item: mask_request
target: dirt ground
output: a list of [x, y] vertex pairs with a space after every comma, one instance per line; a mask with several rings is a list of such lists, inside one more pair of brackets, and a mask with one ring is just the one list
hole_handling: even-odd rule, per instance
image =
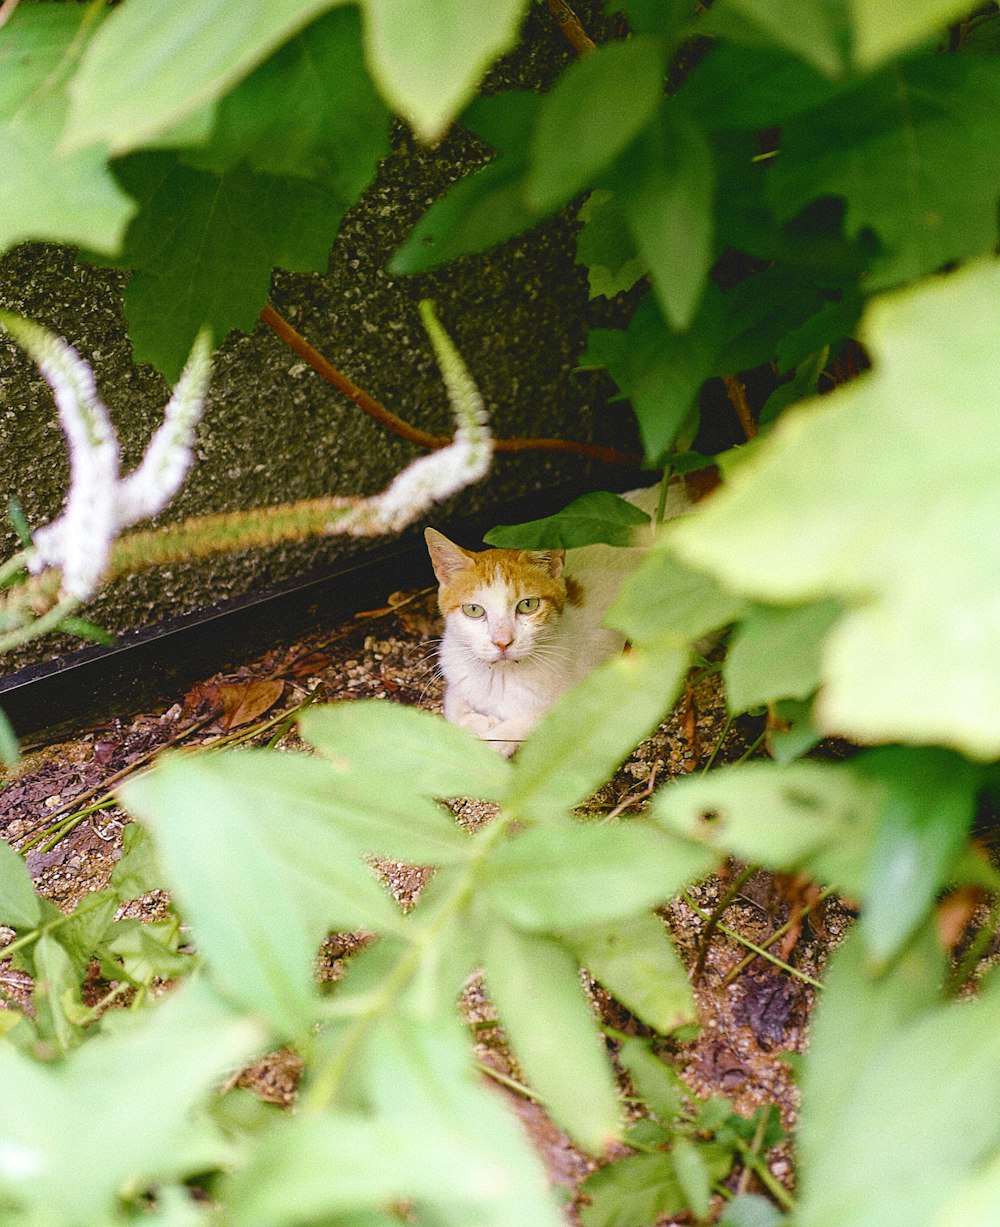
[[[302, 703], [374, 697], [440, 710], [441, 694], [433, 659], [439, 627], [432, 590], [388, 595], [386, 603], [206, 679], [159, 710], [125, 713], [54, 743], [38, 739], [0, 792], [0, 836], [23, 850], [40, 892], [68, 911], [83, 894], [104, 887], [121, 851], [125, 814], [114, 805], [108, 791], [129, 774], [145, 769], [162, 748], [276, 743], [295, 739], [294, 712]], [[661, 1048], [698, 1095], [725, 1094], [744, 1115], [769, 1102], [778, 1105], [786, 1129], [795, 1125], [796, 1093], [784, 1055], [804, 1048], [813, 990], [805, 980], [750, 952], [742, 939], [766, 947], [797, 970], [815, 978], [849, 918], [834, 899], [820, 900], [802, 884], [757, 873], [741, 881], [737, 867], [729, 867], [665, 909], [663, 915], [690, 970], [703, 1024], [696, 1038], [664, 1041]], [[679, 710], [637, 751], [587, 807], [603, 814], [639, 811], [653, 789], [672, 777], [744, 755], [760, 731], [751, 721], [728, 727], [715, 673], [695, 677]], [[556, 1184], [567, 1189], [568, 1222], [577, 1222], [571, 1196], [593, 1166], [552, 1123], [538, 1103], [503, 1084], [522, 1079], [480, 986], [471, 986], [463, 1003], [470, 1022], [477, 1024], [479, 1061], [522, 1120]], [[284, 1052], [243, 1073], [239, 1081], [270, 1101], [288, 1105], [294, 1100], [298, 1066], [295, 1055]], [[593, 985], [593, 1001], [607, 1024], [626, 1034], [644, 1034], [642, 1026], [604, 991]], [[382, 867], [396, 896], [404, 905], [417, 899], [425, 877], [420, 871], [394, 863]], [[349, 933], [328, 938], [321, 959], [321, 976], [336, 978], [359, 941]], [[31, 986], [27, 977], [0, 962], [0, 1002], [26, 1004]], [[793, 1177], [787, 1143], [767, 1156], [773, 1176], [791, 1188]], [[162, 915], [166, 900], [154, 893], [129, 906], [129, 914], [152, 920]], [[466, 802], [455, 807], [460, 821], [475, 824], [490, 817], [487, 807]], [[706, 917], [726, 894], [733, 895], [718, 925], [709, 926]], [[740, 1189], [760, 1187], [744, 1173]]]

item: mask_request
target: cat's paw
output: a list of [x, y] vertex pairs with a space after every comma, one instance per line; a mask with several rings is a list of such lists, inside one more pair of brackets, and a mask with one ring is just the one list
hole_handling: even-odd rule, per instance
[[462, 727], [466, 728], [482, 739], [487, 738], [490, 732], [498, 723], [497, 718], [488, 716], [478, 712], [470, 712], [463, 714], [459, 722]]

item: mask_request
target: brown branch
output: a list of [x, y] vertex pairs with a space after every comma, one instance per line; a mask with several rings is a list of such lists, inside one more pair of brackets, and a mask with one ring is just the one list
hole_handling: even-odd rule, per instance
[[752, 416], [747, 398], [745, 384], [737, 376], [724, 376], [723, 381], [729, 399], [735, 410], [747, 440], [751, 440], [757, 436], [757, 426]]
[[[410, 442], [430, 450], [443, 448], [452, 442], [450, 437], [431, 434], [405, 421], [387, 409], [341, 373], [268, 303], [261, 312], [261, 319], [288, 345], [324, 378], [387, 429]], [[497, 452], [516, 453], [535, 451], [560, 452], [584, 457], [605, 463], [637, 468], [642, 465], [642, 456], [601, 445], [551, 438], [515, 438], [493, 440], [494, 448]]]
[[596, 44], [586, 32], [575, 12], [565, 0], [547, 0], [547, 6], [560, 27], [567, 40], [579, 56], [583, 56], [596, 50]]

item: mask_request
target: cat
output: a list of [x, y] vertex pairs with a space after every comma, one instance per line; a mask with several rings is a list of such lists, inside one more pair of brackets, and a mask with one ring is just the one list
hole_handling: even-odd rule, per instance
[[[651, 524], [635, 530], [632, 547], [595, 545], [566, 550], [464, 549], [433, 528], [425, 529], [425, 538], [439, 586], [438, 603], [446, 625], [439, 651], [439, 664], [445, 685], [444, 716], [449, 722], [467, 728], [509, 758], [545, 712], [566, 691], [594, 667], [624, 648], [625, 636], [603, 625], [603, 617], [625, 579], [639, 564], [655, 533]], [[659, 485], [622, 496], [652, 515], [658, 501]], [[682, 486], [670, 489], [666, 514], [675, 515], [687, 505]]]

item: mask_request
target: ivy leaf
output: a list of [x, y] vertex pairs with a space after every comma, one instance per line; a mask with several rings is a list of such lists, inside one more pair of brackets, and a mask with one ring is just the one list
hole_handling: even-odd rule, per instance
[[365, 70], [360, 18], [354, 6], [333, 10], [288, 41], [218, 103], [212, 135], [181, 154], [187, 164], [223, 174], [244, 159], [256, 173], [312, 179], [346, 205], [353, 204], [372, 180], [378, 161], [389, 153], [388, 126], [389, 114]]
[[135, 206], [120, 188], [108, 168], [104, 150], [91, 148], [67, 152], [58, 147], [66, 112], [65, 79], [90, 29], [100, 17], [98, 10], [48, 4], [22, 7], [0, 32], [0, 251], [31, 239], [87, 246], [108, 255], [117, 251]]
[[344, 210], [344, 203], [313, 185], [296, 179], [256, 175], [243, 164], [219, 176], [185, 167], [171, 154], [136, 154], [118, 164], [118, 176], [143, 207], [128, 232], [120, 263], [135, 270], [125, 290], [125, 305], [136, 361], [151, 361], [171, 383], [176, 381], [195, 336], [205, 323], [220, 340], [234, 329], [251, 331], [266, 300], [274, 265], [300, 272], [325, 270], [329, 248]]
[[157, 0], [133, 0], [113, 11], [89, 44], [71, 87], [72, 104], [62, 145], [68, 149], [81, 149], [102, 142], [116, 155], [131, 151], [191, 116], [221, 96], [285, 40], [338, 0], [259, 0], [250, 14], [236, 20], [230, 0], [177, 0], [165, 9]]
[[853, 24], [853, 58], [856, 64], [865, 69], [876, 67], [929, 38], [942, 36], [948, 24], [968, 15], [970, 6], [962, 0], [882, 0], [876, 5], [867, 0], [848, 0]]
[[649, 515], [621, 497], [604, 491], [594, 491], [579, 497], [562, 510], [551, 516], [517, 525], [501, 525], [489, 530], [484, 537], [485, 543], [496, 547], [522, 549], [566, 549], [601, 543], [616, 546], [632, 545], [636, 528], [650, 523]]
[[370, 70], [384, 97], [425, 142], [435, 142], [444, 135], [451, 120], [461, 111], [490, 64], [515, 43], [527, 0], [424, 0], [416, 6], [408, 0], [362, 0], [365, 15], [366, 43]]
[[771, 199], [780, 216], [790, 218], [811, 201], [824, 196], [842, 197], [846, 202], [845, 228], [849, 237], [871, 228], [883, 243], [886, 252], [875, 262], [874, 286], [896, 284], [936, 270], [951, 261], [991, 251], [997, 240], [996, 200], [1000, 186], [1000, 64], [992, 57], [929, 55], [892, 66], [831, 101], [785, 124], [780, 154], [767, 179]]
[[596, 189], [581, 206], [577, 217], [584, 223], [577, 236], [577, 262], [587, 266], [590, 297], [612, 297], [631, 288], [648, 270], [646, 262], [638, 252], [620, 202], [612, 192], [604, 189]]
[[835, 598], [848, 609], [829, 634], [822, 657], [823, 686], [815, 713], [819, 727], [867, 742], [938, 742], [986, 759], [1000, 755], [1000, 693], [991, 681], [1000, 670], [1000, 654], [994, 629], [1000, 542], [983, 527], [1000, 521], [1000, 482], [991, 459], [1000, 449], [1000, 429], [992, 405], [1000, 374], [993, 316], [1000, 289], [1000, 267], [988, 262], [882, 300], [870, 307], [863, 330], [875, 370], [823, 400], [788, 410], [758, 451], [704, 507], [670, 526], [674, 550], [736, 591], [775, 603]]
[[529, 205], [542, 214], [556, 209], [585, 188], [594, 186], [594, 178], [620, 155], [647, 124], [659, 104], [664, 88], [664, 51], [658, 39], [640, 34], [628, 40], [609, 43], [572, 64], [544, 99], [533, 138], [526, 192]]

